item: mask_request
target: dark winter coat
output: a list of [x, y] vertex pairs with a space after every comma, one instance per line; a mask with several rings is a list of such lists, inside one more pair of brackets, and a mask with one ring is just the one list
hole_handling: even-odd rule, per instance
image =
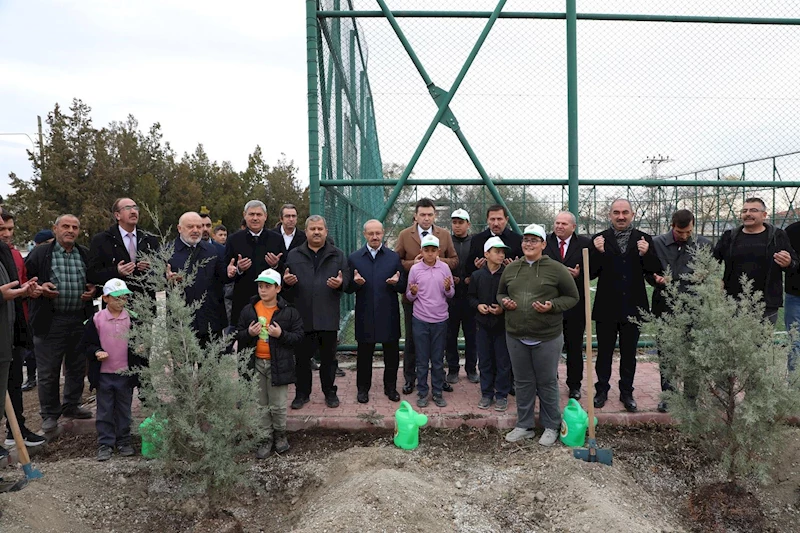
[[[285, 285], [283, 289], [287, 294], [286, 299], [292, 302], [300, 313], [305, 331], [338, 331], [340, 323], [340, 304], [341, 296], [350, 283], [352, 278], [346, 257], [343, 251], [327, 242], [319, 252], [319, 265], [315, 272], [314, 265], [314, 255], [307, 242], [289, 252], [285, 267], [299, 279], [294, 286]], [[336, 277], [341, 269], [343, 283], [337, 290], [327, 286], [327, 278]]]
[[[37, 246], [27, 255], [25, 263], [29, 278], [37, 277], [39, 285], [51, 281], [52, 256], [55, 246], [56, 240], [48, 244]], [[52, 299], [41, 297], [29, 300], [29, 325], [34, 336], [45, 336], [49, 331], [54, 312], [54, 303]], [[83, 320], [91, 317], [95, 310], [93, 302], [90, 300], [83, 303]], [[84, 246], [75, 245], [85, 265], [87, 265], [89, 252]], [[88, 278], [89, 274], [87, 269], [87, 281], [92, 282]]]
[[[645, 274], [662, 274], [660, 262], [654, 251], [653, 241], [651, 236], [637, 229], [632, 229], [627, 248], [624, 254], [620, 250], [613, 229], [610, 228], [593, 236], [590, 248], [590, 279], [598, 279], [592, 317], [596, 321], [627, 322], [629, 317], [640, 317], [640, 308], [649, 312], [649, 303], [645, 285]], [[649, 243], [649, 249], [643, 257], [639, 255], [637, 243], [642, 237]], [[593, 241], [598, 235], [605, 238], [604, 253], [600, 253], [594, 246]]]
[[[271, 381], [273, 386], [287, 385], [296, 382], [295, 357], [295, 348], [305, 337], [302, 320], [298, 311], [279, 296], [277, 303], [278, 308], [273, 315], [271, 323], [275, 323], [281, 327], [282, 332], [281, 336], [277, 338], [270, 336], [268, 340], [270, 352]], [[252, 297], [249, 304], [241, 311], [237, 328], [238, 349], [249, 348], [255, 349], [258, 338], [250, 335], [248, 329], [251, 323], [259, 320], [254, 306], [259, 300], [259, 296]], [[255, 351], [253, 351], [248, 362], [248, 368], [254, 371], [256, 359]]]
[[[769, 265], [764, 286], [764, 300], [766, 308], [778, 308], [783, 306], [783, 272], [794, 273], [798, 271], [798, 257], [785, 231], [770, 224], [765, 224], [768, 242], [765, 253]], [[741, 233], [743, 225], [734, 229], [725, 231], [713, 250], [714, 257], [719, 261], [724, 263], [723, 281], [726, 291], [730, 292], [732, 265], [732, 254], [737, 238]], [[773, 255], [780, 251], [787, 251], [791, 257], [791, 264], [783, 270], [773, 259]]]
[[[351, 273], [357, 271], [367, 281], [362, 285], [358, 285], [352, 280], [346, 292], [356, 294], [355, 311], [355, 341], [369, 343], [396, 342], [400, 339], [400, 316], [398, 294], [404, 294], [407, 286], [407, 274], [397, 253], [382, 244], [374, 260], [367, 246], [363, 247], [350, 255], [348, 261]], [[400, 272], [400, 279], [396, 285], [386, 284], [386, 279], [393, 277], [396, 272]]]
[[[13, 341], [11, 345], [32, 348], [32, 339], [28, 325], [25, 317], [23, 305], [23, 298], [16, 298], [14, 302], [15, 318], [13, 328]], [[9, 276], [9, 281], [21, 281], [10, 247], [4, 243], [0, 242], [0, 261], [6, 269]]]
[[[122, 276], [118, 271], [118, 264], [122, 261], [128, 262], [137, 260], [131, 257], [120, 232], [119, 225], [113, 225], [109, 229], [96, 234], [92, 239], [88, 254], [87, 273], [87, 281], [101, 287], [112, 278], [118, 278], [123, 280], [131, 291], [141, 294], [145, 292], [144, 287], [136, 278], [144, 274], [137, 269], [129, 276]], [[156, 252], [159, 247], [159, 240], [154, 236], [145, 232], [140, 228], [136, 228], [137, 252], [151, 254]], [[154, 293], [150, 292], [150, 296], [155, 297]]]
[[209, 329], [213, 332], [221, 332], [227, 325], [227, 317], [223, 299], [223, 286], [228, 281], [226, 264], [213, 245], [203, 241], [197, 243], [197, 250], [195, 258], [190, 262], [191, 249], [179, 238], [174, 241], [174, 251], [169, 263], [173, 272], [184, 271], [196, 273], [193, 285], [185, 287], [185, 300], [187, 304], [196, 302], [205, 297], [201, 306], [196, 312], [191, 326], [198, 334], [203, 335], [208, 333]]
[[[83, 335], [77, 349], [80, 352], [84, 353], [88, 361], [88, 375], [90, 391], [97, 388], [99, 381], [101, 366], [101, 361], [98, 361], [95, 354], [99, 351], [103, 350], [95, 322], [93, 316], [86, 321]], [[133, 346], [129, 342], [128, 351], [128, 366], [130, 371], [136, 371], [136, 369], [147, 365], [147, 360], [137, 355]], [[131, 387], [139, 387], [139, 378], [137, 374], [130, 374], [130, 381]], [[129, 312], [131, 323], [132, 329], [136, 322], [134, 316]]]
[[460, 305], [467, 296], [468, 286], [465, 282], [467, 275], [466, 267], [468, 262], [471, 249], [472, 235], [468, 235], [465, 237], [459, 237], [452, 235], [453, 246], [459, 259], [458, 265], [450, 270], [453, 276], [459, 278], [459, 282], [455, 286], [455, 292], [454, 296], [449, 302], [450, 305]]
[[568, 267], [573, 268], [577, 265], [580, 265], [580, 273], [578, 278], [574, 278], [580, 297], [578, 305], [564, 312], [564, 319], [577, 318], [582, 318], [585, 312], [585, 304], [584, 281], [585, 273], [583, 267], [583, 249], [590, 248], [591, 244], [591, 240], [587, 237], [576, 234], [573, 234], [566, 252], [565, 257], [562, 261], [559, 249], [558, 237], [552, 232], [546, 240], [546, 247], [543, 254], [548, 256]]
[[[679, 291], [684, 292], [688, 290], [688, 284], [680, 278], [693, 273], [693, 269], [689, 265], [693, 259], [695, 250], [704, 247], [711, 248], [711, 241], [702, 236], [693, 236], [685, 243], [676, 242], [671, 228], [667, 233], [653, 237], [654, 250], [660, 262], [664, 273], [669, 268], [674, 283], [678, 283]], [[663, 315], [668, 309], [664, 294], [666, 287], [656, 283], [651, 274], [645, 278], [654, 288], [652, 299], [652, 313], [657, 316]]]
[[[238, 260], [238, 256], [251, 259], [252, 266], [241, 274], [237, 274], [232, 280], [234, 284], [231, 315], [231, 324], [237, 324], [239, 314], [253, 296], [257, 296], [257, 286], [255, 279], [265, 269], [270, 268], [266, 261], [265, 255], [270, 252], [277, 255], [283, 252], [283, 242], [281, 237], [274, 232], [264, 227], [259, 237], [254, 237], [248, 229], [238, 231], [228, 237], [226, 244], [225, 259], [226, 269], [232, 259]], [[285, 254], [274, 268], [282, 274], [283, 268], [283, 263], [286, 259]]]
[[501, 277], [505, 268], [502, 264], [494, 274], [489, 271], [488, 265], [484, 265], [481, 269], [477, 270], [472, 274], [468, 288], [468, 305], [475, 314], [475, 322], [486, 329], [495, 330], [504, 330], [505, 318], [502, 314], [500, 315], [488, 314], [484, 315], [477, 311], [477, 307], [481, 304], [485, 304], [490, 306], [497, 303], [496, 299]]
[[[293, 238], [288, 249], [287, 249], [283, 240], [283, 236], [281, 230], [281, 224], [279, 224], [271, 230], [276, 233], [277, 233], [281, 240], [283, 255], [284, 253], [283, 259], [285, 260], [287, 253], [301, 245], [307, 241], [307, 238], [305, 232], [299, 228], [296, 228], [294, 237]], [[332, 239], [330, 242], [333, 243]]]
[[[487, 229], [473, 236], [471, 240], [470, 252], [469, 257], [465, 266], [467, 278], [476, 270], [477, 270], [474, 263], [475, 259], [484, 258], [484, 252], [483, 248], [485, 243], [492, 235], [490, 229]], [[506, 227], [499, 237], [500, 237], [504, 244], [510, 248], [506, 250], [506, 258], [513, 259], [524, 256], [521, 248], [522, 240], [522, 236]]]

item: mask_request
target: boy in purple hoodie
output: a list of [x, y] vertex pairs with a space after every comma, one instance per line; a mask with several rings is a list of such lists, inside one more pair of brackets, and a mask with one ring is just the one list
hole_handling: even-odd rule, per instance
[[416, 367], [418, 396], [417, 405], [422, 408], [428, 406], [428, 368], [430, 362], [432, 397], [434, 402], [439, 408], [447, 405], [442, 393], [445, 378], [443, 353], [446, 345], [448, 313], [447, 299], [454, 297], [454, 285], [450, 269], [446, 264], [438, 259], [439, 240], [430, 233], [421, 240], [421, 252], [422, 260], [412, 266], [409, 273], [406, 297], [413, 305], [413, 335], [416, 348]]

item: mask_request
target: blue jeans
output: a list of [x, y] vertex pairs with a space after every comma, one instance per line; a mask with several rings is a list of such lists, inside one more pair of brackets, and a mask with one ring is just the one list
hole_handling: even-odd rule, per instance
[[800, 297], [786, 293], [785, 295], [784, 314], [786, 331], [791, 335], [791, 329], [793, 326], [797, 328], [793, 342], [793, 346], [788, 355], [788, 370], [791, 372], [795, 370], [797, 358], [800, 353]]
[[100, 373], [96, 396], [97, 411], [96, 416], [96, 428], [98, 435], [98, 444], [112, 447], [130, 444], [131, 440], [131, 433], [130, 429], [132, 418], [131, 408], [133, 393], [132, 380], [131, 376], [107, 373]]
[[445, 378], [444, 367], [444, 352], [447, 334], [447, 321], [436, 323], [427, 323], [412, 316], [414, 341], [416, 352], [416, 368], [417, 388], [419, 397], [427, 397], [428, 391], [428, 368], [430, 363], [431, 373], [431, 386], [433, 395], [441, 396]]
[[481, 393], [483, 397], [501, 399], [507, 397], [511, 387], [511, 362], [507, 346], [505, 330], [503, 327], [488, 329], [478, 324], [477, 329], [477, 342], [479, 358], [478, 364], [480, 372], [480, 379]]

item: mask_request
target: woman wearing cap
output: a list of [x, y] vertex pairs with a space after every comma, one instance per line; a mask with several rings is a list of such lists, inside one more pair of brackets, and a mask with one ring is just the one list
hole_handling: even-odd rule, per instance
[[522, 249], [524, 256], [507, 266], [501, 277], [496, 300], [504, 307], [508, 350], [510, 355], [515, 383], [518, 419], [515, 428], [504, 437], [511, 442], [535, 437], [534, 403], [537, 395], [540, 403], [540, 423], [545, 429], [538, 443], [547, 446], [555, 445], [561, 423], [557, 371], [563, 339], [562, 312], [576, 305], [580, 298], [573, 279], [565, 266], [542, 254], [546, 244], [546, 231], [539, 224], [530, 224], [523, 232]]

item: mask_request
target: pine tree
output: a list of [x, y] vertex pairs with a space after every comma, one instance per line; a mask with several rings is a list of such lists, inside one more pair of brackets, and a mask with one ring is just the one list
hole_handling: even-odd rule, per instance
[[799, 413], [800, 393], [795, 375], [788, 376], [787, 365], [788, 345], [784, 342], [776, 342], [772, 324], [763, 318], [764, 306], [761, 292], [752, 290], [752, 281], [743, 279], [743, 293], [735, 298], [727, 295], [721, 285], [721, 267], [709, 250], [701, 249], [692, 260], [694, 274], [683, 277], [689, 284], [687, 292], [679, 292], [677, 280], [670, 280], [665, 293], [671, 312], [659, 318], [648, 315], [643, 318], [645, 330], [655, 334], [671, 383], [683, 385], [683, 390], [666, 394], [671, 414], [679, 423], [679, 428], [695, 439], [712, 456], [718, 458], [731, 481], [751, 475], [764, 481], [773, 452], [780, 445], [786, 419]]

